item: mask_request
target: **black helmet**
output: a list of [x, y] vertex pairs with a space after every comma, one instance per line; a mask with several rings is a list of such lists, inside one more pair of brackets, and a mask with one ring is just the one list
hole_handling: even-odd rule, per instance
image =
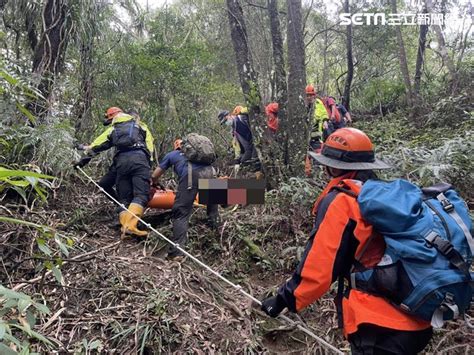
[[221, 124], [224, 124], [226, 120], [226, 116], [230, 115], [229, 114], [229, 111], [225, 110], [221, 111], [220, 111], [218, 115], [218, 118]]

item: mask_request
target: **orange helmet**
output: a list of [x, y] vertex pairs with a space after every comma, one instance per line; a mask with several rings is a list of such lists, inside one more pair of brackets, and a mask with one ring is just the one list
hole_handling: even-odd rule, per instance
[[182, 149], [181, 148], [182, 140], [180, 139], [176, 139], [173, 144], [174, 150]]
[[328, 137], [322, 148], [321, 153], [317, 154], [313, 152], [309, 152], [310, 156], [323, 165], [343, 170], [361, 170], [384, 169], [391, 168], [387, 164], [375, 158], [375, 154], [373, 144], [367, 135], [363, 132], [354, 128], [342, 128], [337, 130]]
[[312, 84], [308, 84], [310, 85], [307, 85], [305, 89], [305, 93], [308, 95], [316, 95], [315, 89], [313, 85]]
[[106, 113], [107, 119], [111, 120], [112, 119], [119, 113], [121, 113], [124, 111], [121, 108], [117, 107], [111, 107], [107, 109]]
[[268, 104], [265, 109], [267, 114], [271, 113], [274, 114], [278, 114], [279, 108], [279, 104], [276, 102], [272, 102]]

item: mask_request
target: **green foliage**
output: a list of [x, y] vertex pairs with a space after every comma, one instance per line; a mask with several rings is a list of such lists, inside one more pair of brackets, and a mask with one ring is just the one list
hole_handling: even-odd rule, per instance
[[[474, 128], [472, 119], [464, 120], [450, 126], [443, 125], [429, 130], [416, 128], [413, 123], [401, 112], [378, 119], [362, 122], [358, 122], [356, 127], [366, 132], [371, 138], [375, 145], [377, 154], [385, 161], [394, 167], [390, 170], [380, 172], [380, 176], [384, 178], [394, 178], [403, 177], [425, 186], [441, 181], [445, 181], [454, 185], [464, 198], [472, 200], [474, 197], [470, 183], [474, 177], [472, 173], [474, 169], [472, 153], [474, 151], [473, 140]], [[456, 119], [449, 115], [445, 115], [443, 121], [450, 122]]]
[[39, 92], [21, 76], [17, 75], [12, 69], [8, 68], [2, 60], [0, 63], [0, 96], [1, 94], [3, 99], [1, 102], [0, 107], [4, 113], [6, 111], [12, 114], [20, 114], [31, 123], [36, 123], [36, 118], [25, 107], [29, 100], [35, 99], [41, 96]]
[[34, 330], [38, 317], [50, 314], [48, 307], [41, 303], [35, 301], [29, 296], [25, 294], [17, 292], [0, 285], [0, 353], [5, 354], [30, 354], [31, 348], [30, 341], [39, 341], [48, 347], [51, 351], [54, 346], [52, 342], [42, 335]]
[[320, 191], [306, 179], [301, 178], [291, 177], [287, 182], [283, 182], [280, 186], [278, 192], [279, 198], [288, 199], [291, 204], [300, 205], [310, 206], [315, 200], [315, 198]]
[[474, 121], [474, 107], [472, 103], [472, 98], [466, 95], [458, 95], [456, 96], [441, 97], [438, 101], [437, 99], [432, 106], [432, 110], [426, 115], [424, 124], [430, 128], [443, 127], [459, 128], [467, 120]]
[[0, 167], [0, 194], [9, 189], [15, 190], [23, 199], [26, 204], [28, 204], [28, 199], [27, 194], [33, 191], [44, 202], [46, 202], [46, 188], [51, 187], [51, 183], [46, 179], [53, 179], [55, 177], [28, 171], [18, 170], [13, 170], [2, 167]]
[[57, 176], [69, 175], [72, 171], [72, 162], [77, 159], [78, 155], [73, 148], [75, 142], [72, 128], [67, 120], [56, 124], [52, 122], [45, 124], [41, 124], [35, 127], [26, 126], [15, 124], [11, 125], [4, 123], [0, 119], [0, 163], [12, 166], [34, 166], [38, 170], [46, 171]]
[[404, 95], [405, 91], [403, 82], [399, 81], [394, 81], [390, 79], [376, 78], [371, 80], [357, 96], [357, 100], [355, 102], [362, 106], [361, 109], [365, 111], [369, 111], [374, 108], [378, 108], [380, 106], [384, 106], [389, 105], [398, 106], [400, 98]]

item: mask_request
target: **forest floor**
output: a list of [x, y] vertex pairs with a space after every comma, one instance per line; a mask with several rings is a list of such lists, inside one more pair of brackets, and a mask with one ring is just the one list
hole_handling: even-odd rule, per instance
[[[34, 259], [27, 257], [34, 248], [34, 240], [25, 237], [31, 232], [25, 227], [2, 226], [2, 246], [7, 243], [16, 250], [3, 260], [9, 287], [42, 298], [50, 308], [51, 314], [40, 322], [35, 328], [53, 342], [59, 353], [89, 353], [148, 354], [165, 352], [216, 353], [327, 353], [323, 347], [294, 327], [266, 317], [262, 312], [251, 305], [251, 301], [187, 258], [181, 263], [165, 261], [166, 244], [153, 234], [144, 240], [131, 238], [121, 242], [114, 205], [96, 192], [91, 183], [86, 186], [78, 179], [75, 190], [56, 191], [48, 210], [40, 208], [30, 209], [29, 216], [47, 223], [75, 240], [70, 255], [63, 260], [61, 285], [50, 273], [33, 268]], [[188, 248], [189, 252], [232, 281], [241, 285], [243, 289], [260, 299], [290, 276], [296, 265], [303, 247], [310, 221], [308, 215], [296, 217], [303, 207], [293, 204], [290, 211], [273, 202], [282, 197], [270, 195], [265, 206], [220, 209], [223, 222], [220, 232], [214, 232], [205, 227], [205, 210], [196, 208], [191, 219]], [[290, 315], [295, 320], [304, 321], [309, 329], [344, 352], [349, 352], [350, 348], [338, 329], [333, 299], [335, 292], [333, 288], [325, 297], [303, 312], [300, 319]], [[437, 332], [428, 353], [467, 354], [474, 350], [473, 334], [460, 320]], [[145, 219], [167, 237], [171, 236], [170, 213], [148, 210]], [[16, 210], [9, 209], [19, 219], [26, 211]], [[38, 344], [38, 351], [46, 352], [42, 345]]]

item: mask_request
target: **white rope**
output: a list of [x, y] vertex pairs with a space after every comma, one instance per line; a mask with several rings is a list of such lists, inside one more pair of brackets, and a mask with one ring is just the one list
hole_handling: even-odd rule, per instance
[[[88, 174], [83, 171], [81, 167], [75, 167], [80, 171], [97, 187], [114, 202], [127, 211], [164, 240], [173, 246], [192, 260], [211, 273], [254, 302], [260, 306], [262, 302], [247, 292], [239, 285], [232, 282], [186, 251], [178, 244], [169, 239], [149, 224], [143, 220], [114, 198], [92, 179]], [[296, 322], [284, 315], [279, 314], [278, 318], [287, 322], [293, 326], [295, 326], [302, 331], [314, 339], [322, 345], [333, 351], [334, 353], [343, 355], [344, 353], [318, 336], [301, 324]]]

